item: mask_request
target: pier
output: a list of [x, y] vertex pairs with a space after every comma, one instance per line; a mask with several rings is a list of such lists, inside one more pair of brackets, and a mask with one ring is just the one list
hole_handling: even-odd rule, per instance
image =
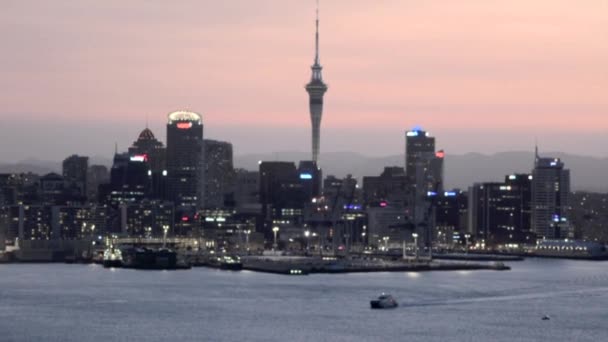
[[342, 259], [301, 257], [265, 256], [253, 256], [242, 258], [243, 262], [243, 269], [260, 272], [294, 275], [320, 273], [352, 273], [375, 272], [404, 272], [437, 271], [476, 270], [510, 270], [510, 267], [500, 262], [492, 263], [451, 262], [420, 260], [419, 261], [406, 259], [393, 261], [378, 259]]

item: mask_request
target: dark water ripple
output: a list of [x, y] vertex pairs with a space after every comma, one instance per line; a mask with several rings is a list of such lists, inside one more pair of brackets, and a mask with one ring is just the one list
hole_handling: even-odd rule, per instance
[[[234, 273], [200, 268], [187, 271], [160, 271], [108, 270], [96, 265], [30, 264], [0, 265], [0, 341], [297, 341], [604, 341], [608, 335], [608, 263], [596, 262], [534, 259], [511, 264], [514, 270], [507, 272], [481, 271], [320, 275], [295, 277], [247, 272]], [[402, 304], [396, 310], [376, 311], [369, 310], [369, 299], [381, 292], [392, 293]], [[550, 315], [550, 321], [540, 320], [544, 314]]]

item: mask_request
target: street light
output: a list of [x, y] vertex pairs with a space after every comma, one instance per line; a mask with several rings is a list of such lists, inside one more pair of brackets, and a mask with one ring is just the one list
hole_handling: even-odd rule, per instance
[[309, 246], [309, 241], [310, 231], [308, 230], [307, 229], [304, 233], [304, 234], [306, 238], [306, 254], [308, 254]]
[[88, 256], [92, 258], [91, 246], [94, 245], [95, 245], [94, 236], [95, 225], [93, 223], [90, 228], [90, 238], [91, 242], [89, 245], [89, 249]]
[[418, 248], [417, 241], [418, 235], [417, 233], [413, 233], [412, 236], [414, 239], [415, 256], [415, 260], [418, 260]]
[[166, 248], [166, 244], [167, 234], [169, 229], [169, 225], [164, 225], [162, 226], [163, 232], [163, 248]]
[[274, 236], [273, 249], [276, 250], [278, 246], [277, 243], [277, 234], [279, 230], [279, 228], [280, 227], [276, 226], [272, 228], [272, 229]]
[[246, 239], [246, 249], [248, 253], [249, 250], [249, 235], [251, 232], [252, 231], [248, 229], [244, 231]]
[[389, 238], [388, 236], [384, 236], [383, 238], [385, 246], [385, 251], [388, 251], [388, 242]]
[[468, 249], [470, 234], [465, 234], [465, 242], [466, 240], [465, 249], [465, 253], [469, 254], [468, 253]]

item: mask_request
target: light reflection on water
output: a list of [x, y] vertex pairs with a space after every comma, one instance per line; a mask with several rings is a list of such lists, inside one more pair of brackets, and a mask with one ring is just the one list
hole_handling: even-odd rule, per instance
[[[250, 272], [230, 272], [200, 268], [184, 271], [140, 271], [121, 269], [104, 269], [98, 265], [24, 264], [0, 265], [0, 341], [140, 341], [310, 341], [384, 341], [388, 340], [471, 341], [602, 341], [607, 334], [608, 263], [533, 259], [511, 264], [513, 271], [404, 272], [400, 273], [324, 274], [294, 277]], [[387, 311], [369, 310], [369, 301], [381, 292], [391, 293], [399, 302], [399, 308]], [[551, 321], [541, 321], [543, 315], [550, 315]]]

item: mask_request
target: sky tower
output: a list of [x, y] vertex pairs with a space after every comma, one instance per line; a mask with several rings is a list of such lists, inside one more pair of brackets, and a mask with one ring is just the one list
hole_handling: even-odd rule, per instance
[[315, 55], [314, 64], [311, 66], [312, 74], [310, 82], [306, 85], [305, 89], [309, 95], [309, 104], [312, 127], [312, 160], [318, 164], [318, 158], [320, 150], [320, 128], [323, 109], [323, 100], [324, 94], [328, 89], [327, 85], [323, 82], [322, 75], [322, 67], [319, 62], [319, 15], [318, 2], [317, 0], [316, 21], [315, 50]]

